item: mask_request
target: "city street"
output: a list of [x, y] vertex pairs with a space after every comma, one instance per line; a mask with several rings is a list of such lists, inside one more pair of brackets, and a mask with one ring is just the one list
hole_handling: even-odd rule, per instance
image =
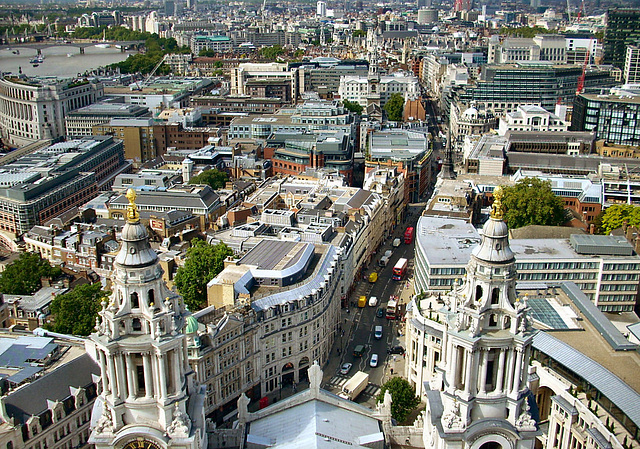
[[[409, 292], [406, 288], [413, 273], [414, 242], [406, 246], [403, 237], [407, 226], [415, 226], [424, 205], [410, 206], [405, 222], [397, 226], [393, 234], [380, 248], [365, 273], [367, 277], [373, 271], [378, 272], [378, 280], [374, 284], [361, 278], [349, 300], [349, 313], [343, 308], [342, 315], [341, 328], [344, 332], [344, 336], [338, 336], [331, 354], [331, 358], [324, 372], [324, 388], [337, 393], [346, 382], [358, 371], [370, 373], [369, 385], [355, 401], [372, 406], [382, 384], [390, 378], [392, 374], [401, 375], [404, 370], [404, 358], [402, 354], [387, 354], [387, 349], [400, 345], [405, 346], [403, 336], [399, 336], [399, 330], [403, 333], [404, 325], [399, 321], [376, 317], [376, 310], [381, 307], [386, 310], [387, 303], [391, 295], [400, 296], [405, 288], [404, 301], [398, 304], [404, 310]], [[392, 268], [400, 258], [409, 259], [407, 273], [403, 281], [392, 281]], [[388, 249], [394, 251], [386, 267], [380, 267], [378, 262]], [[339, 374], [339, 367], [346, 362], [354, 364], [347, 375]], [[354, 357], [353, 352], [356, 345], [365, 345], [365, 351], [362, 357]], [[374, 339], [374, 327], [383, 326], [383, 339]], [[378, 367], [372, 368], [369, 364], [372, 353], [379, 356]], [[356, 307], [359, 296], [367, 297], [367, 304], [364, 308]], [[372, 296], [377, 297], [378, 301], [375, 307], [367, 305]], [[393, 238], [400, 238], [402, 243], [396, 248], [392, 247]]]

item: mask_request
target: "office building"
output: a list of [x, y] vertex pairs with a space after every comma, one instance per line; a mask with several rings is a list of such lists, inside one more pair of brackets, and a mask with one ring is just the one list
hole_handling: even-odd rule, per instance
[[610, 94], [601, 95], [582, 93], [576, 98], [572, 118], [571, 129], [577, 131], [587, 131], [595, 133], [596, 139], [619, 145], [629, 145], [636, 146], [640, 145], [640, 96], [627, 93], [617, 93], [613, 90]]
[[[220, 196], [213, 191], [208, 185], [183, 185], [170, 188], [160, 187], [156, 189], [142, 189], [138, 191], [137, 202], [137, 207], [146, 214], [155, 213], [165, 213], [173, 211], [182, 211], [198, 217], [200, 221], [199, 229], [207, 229], [224, 211], [224, 206], [220, 200]], [[108, 205], [110, 217], [119, 219], [126, 216], [128, 201], [124, 193], [110, 199]], [[123, 183], [128, 185], [127, 179], [123, 179]]]
[[231, 70], [231, 96], [241, 96], [248, 95], [247, 88], [247, 83], [249, 80], [258, 81], [258, 80], [267, 81], [273, 80], [286, 81], [290, 82], [290, 98], [294, 100], [298, 99], [300, 94], [298, 74], [298, 70], [296, 67], [289, 69], [285, 63], [242, 63]]
[[369, 134], [369, 155], [365, 163], [365, 173], [381, 168], [389, 168], [396, 167], [399, 172], [405, 174], [405, 184], [404, 200], [405, 204], [418, 201], [424, 195], [434, 176], [432, 166], [430, 142], [425, 134], [403, 130], [394, 130], [390, 131], [375, 131]]
[[302, 92], [317, 92], [321, 98], [329, 98], [338, 92], [341, 78], [345, 76], [366, 76], [368, 73], [369, 63], [365, 60], [342, 60], [330, 57], [317, 57], [309, 61], [299, 62], [290, 62], [289, 67], [299, 67], [300, 88]]
[[146, 118], [112, 118], [106, 123], [93, 126], [93, 134], [97, 136], [113, 136], [123, 141], [125, 158], [132, 160], [138, 165], [156, 157], [160, 154], [157, 150], [154, 135], [154, 126], [156, 122], [153, 118], [145, 117]]
[[[559, 97], [569, 104], [574, 100], [578, 79], [582, 72], [582, 67], [577, 65], [569, 66], [539, 61], [541, 62], [489, 65], [483, 67], [480, 79], [473, 85], [468, 86], [458, 94], [458, 100], [469, 104], [474, 101], [478, 107], [481, 103], [486, 109], [491, 109], [497, 114], [505, 112], [514, 112], [520, 104], [536, 104], [553, 113]], [[603, 88], [615, 86], [615, 81], [606, 70], [588, 69], [585, 75], [585, 90], [592, 87]]]
[[228, 36], [220, 35], [204, 35], [196, 34], [191, 37], [190, 47], [194, 55], [198, 55], [205, 50], [210, 50], [219, 53], [225, 53], [233, 51], [233, 43]]
[[325, 168], [336, 172], [345, 177], [348, 184], [353, 183], [353, 145], [348, 133], [339, 130], [332, 132], [317, 131], [312, 133], [292, 132], [275, 132], [267, 139], [263, 153], [264, 158], [271, 161], [273, 165], [273, 172], [289, 175], [299, 175], [309, 168], [314, 169]]
[[[640, 276], [640, 257], [633, 251], [633, 247], [623, 238], [611, 236], [572, 235], [570, 239], [511, 239], [511, 247], [516, 257], [517, 278], [519, 282], [555, 284], [565, 281], [574, 282], [600, 310], [613, 312], [634, 311]], [[416, 230], [416, 292], [442, 291], [450, 289], [456, 279], [461, 279], [466, 272], [464, 262], [480, 238], [474, 227], [462, 220], [428, 217], [420, 217]]]
[[110, 136], [98, 136], [54, 144], [30, 154], [2, 167], [0, 174], [0, 229], [17, 236], [29, 231], [34, 225], [41, 225], [51, 218], [55, 217], [94, 198], [100, 189], [108, 189], [116, 175], [130, 169], [130, 163], [125, 161], [122, 142]]
[[93, 136], [93, 126], [100, 125], [107, 123], [113, 118], [136, 118], [150, 115], [148, 108], [137, 106], [106, 102], [102, 102], [83, 107], [71, 112], [67, 113], [64, 119], [65, 125], [65, 133], [67, 137], [75, 138], [89, 136]]
[[76, 81], [70, 80], [60, 81], [56, 78], [30, 78], [22, 77], [1, 77], [0, 82], [0, 137], [11, 146], [20, 146], [29, 144], [39, 140], [51, 140], [65, 135], [65, 117], [69, 112], [96, 102], [98, 98], [103, 96], [103, 88], [101, 84], [87, 81]]
[[525, 38], [503, 37], [496, 35], [492, 36], [489, 42], [488, 61], [489, 64], [501, 64], [512, 63], [522, 61], [548, 61], [560, 64], [567, 63], [566, 48], [566, 40], [563, 35], [549, 34], [547, 35], [538, 35], [533, 38]]
[[637, 45], [637, 42], [640, 37], [640, 9], [634, 9], [616, 8], [607, 10], [605, 34], [603, 39], [604, 61], [605, 64], [612, 64], [620, 69], [624, 68], [626, 54], [628, 45]]
[[623, 78], [625, 83], [630, 84], [636, 84], [640, 83], [640, 48], [634, 44], [627, 46], [624, 66], [623, 71]]

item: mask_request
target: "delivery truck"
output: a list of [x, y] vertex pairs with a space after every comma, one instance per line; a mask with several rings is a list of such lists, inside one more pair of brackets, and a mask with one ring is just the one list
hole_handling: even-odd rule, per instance
[[343, 398], [349, 400], [354, 401], [361, 392], [367, 387], [369, 378], [369, 374], [361, 371], [357, 371], [351, 379], [344, 384], [341, 391], [338, 395]]

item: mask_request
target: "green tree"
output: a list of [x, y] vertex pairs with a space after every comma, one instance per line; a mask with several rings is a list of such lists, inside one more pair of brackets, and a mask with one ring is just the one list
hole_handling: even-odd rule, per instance
[[377, 402], [383, 402], [385, 393], [388, 389], [391, 393], [392, 401], [391, 410], [392, 416], [397, 422], [402, 423], [410, 413], [420, 402], [419, 398], [415, 395], [415, 390], [406, 379], [399, 377], [393, 377], [382, 386], [379, 394], [377, 397]]
[[275, 45], [271, 47], [266, 47], [262, 48], [258, 51], [259, 55], [266, 59], [271, 60], [276, 60], [277, 58], [285, 53], [285, 51], [281, 45]]
[[640, 226], [640, 207], [626, 204], [614, 204], [603, 211], [601, 218], [600, 229], [602, 233], [607, 235], [612, 231], [622, 226], [625, 221], [631, 226]]
[[513, 186], [504, 187], [502, 203], [506, 211], [505, 216], [505, 221], [509, 227], [513, 229], [529, 225], [542, 225], [553, 226], [562, 225], [566, 220], [563, 203], [561, 199], [552, 192], [550, 182], [534, 178], [523, 178]]
[[179, 268], [174, 279], [176, 287], [184, 299], [185, 303], [191, 311], [196, 311], [201, 309], [207, 305], [207, 283], [223, 270], [225, 258], [233, 254], [233, 251], [223, 243], [215, 245], [210, 245], [201, 240], [196, 239], [191, 241], [192, 245], [187, 251], [185, 265]]
[[189, 184], [204, 184], [209, 185], [212, 189], [216, 190], [224, 187], [229, 180], [229, 176], [226, 172], [215, 169], [206, 170], [190, 179]]
[[399, 93], [393, 93], [390, 98], [384, 105], [384, 110], [386, 111], [388, 120], [393, 121], [403, 121], [404, 97]]
[[214, 57], [216, 56], [216, 52], [214, 50], [210, 49], [203, 49], [199, 51], [199, 56], [204, 57]]
[[536, 26], [532, 27], [524, 26], [525, 27], [512, 28], [504, 27], [500, 28], [499, 33], [501, 35], [516, 37], [528, 38], [532, 38], [540, 34], [556, 34], [557, 32], [553, 30], [549, 30], [543, 27]]
[[344, 98], [343, 103], [344, 107], [348, 110], [358, 115], [362, 114], [363, 108], [360, 104], [356, 102], [352, 102]]
[[0, 292], [12, 295], [31, 295], [41, 288], [41, 277], [54, 278], [60, 276], [61, 272], [60, 268], [52, 266], [47, 260], [41, 258], [40, 253], [30, 252], [26, 252], [21, 254], [17, 260], [7, 266], [4, 272], [0, 273]]
[[365, 37], [366, 35], [366, 31], [362, 30], [354, 30], [352, 34], [353, 37]]
[[101, 289], [101, 283], [79, 285], [69, 292], [55, 297], [51, 303], [52, 322], [46, 324], [45, 328], [52, 331], [60, 333], [73, 335], [86, 336], [93, 332], [97, 316], [100, 309], [102, 299], [108, 296], [110, 292]]

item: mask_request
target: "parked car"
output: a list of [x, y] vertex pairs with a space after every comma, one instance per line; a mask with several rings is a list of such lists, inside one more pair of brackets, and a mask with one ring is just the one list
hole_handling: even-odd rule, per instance
[[374, 353], [374, 354], [371, 355], [370, 364], [371, 367], [377, 367], [378, 363], [378, 355]]
[[352, 363], [345, 363], [341, 366], [340, 370], [340, 374], [347, 375], [349, 372], [352, 367]]
[[404, 354], [405, 350], [402, 346], [398, 345], [396, 346], [394, 346], [387, 350], [388, 353], [391, 354]]

